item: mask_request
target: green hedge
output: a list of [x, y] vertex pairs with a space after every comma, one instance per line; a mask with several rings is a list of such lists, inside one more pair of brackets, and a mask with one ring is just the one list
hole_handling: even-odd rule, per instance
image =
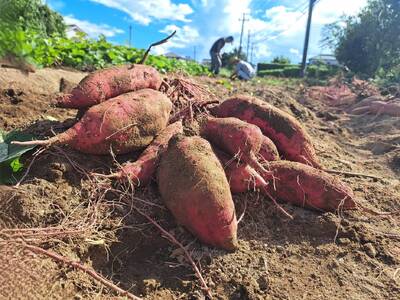
[[324, 79], [326, 79], [326, 78], [334, 75], [337, 74], [337, 73], [339, 69], [338, 67], [323, 65], [311, 65], [307, 67], [306, 71], [306, 75], [309, 77]]
[[274, 69], [272, 70], [263, 70], [258, 72], [258, 76], [262, 77], [269, 76], [283, 77], [284, 75], [284, 69]]
[[291, 66], [283, 69], [283, 73], [285, 77], [296, 78], [296, 77], [300, 77], [301, 69], [301, 67], [299, 66]]
[[[269, 69], [258, 69], [258, 76], [262, 77], [267, 76], [271, 76], [292, 78], [296, 78], [300, 77], [301, 71], [301, 66], [292, 64], [285, 65], [281, 64], [258, 64], [259, 66], [262, 65], [262, 68], [269, 67], [273, 67]], [[307, 67], [306, 72], [307, 77], [312, 78], [323, 79], [327, 79], [328, 77], [336, 75], [339, 69], [340, 68], [332, 66], [324, 65], [311, 65]], [[281, 68], [276, 68], [278, 66]]]
[[286, 65], [279, 64], [275, 63], [258, 63], [257, 67], [258, 71], [270, 70], [283, 69]]

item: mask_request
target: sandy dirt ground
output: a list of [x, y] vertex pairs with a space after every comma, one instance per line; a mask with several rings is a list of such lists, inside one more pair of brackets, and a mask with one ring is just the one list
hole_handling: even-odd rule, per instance
[[[400, 299], [400, 215], [376, 216], [366, 210], [392, 212], [400, 209], [400, 118], [378, 115], [354, 116], [346, 113], [346, 107], [330, 107], [314, 99], [308, 99], [303, 88], [293, 86], [271, 87], [255, 80], [247, 83], [235, 81], [230, 87], [215, 79], [199, 77], [195, 79], [208, 87], [221, 99], [237, 93], [254, 95], [292, 114], [303, 124], [311, 136], [321, 162], [328, 169], [358, 173], [372, 176], [337, 175], [352, 187], [358, 200], [367, 209], [340, 214], [314, 212], [284, 204], [285, 209], [295, 217], [292, 221], [284, 217], [270, 201], [254, 192], [234, 197], [237, 214], [245, 213], [239, 225], [239, 250], [229, 253], [203, 245], [176, 223], [162, 203], [155, 183], [132, 192], [126, 187], [131, 202], [142, 209], [185, 245], [198, 265], [215, 299]], [[81, 154], [65, 147], [54, 147], [37, 154], [34, 150], [23, 156], [23, 163], [31, 169], [19, 187], [0, 185], [0, 299], [107, 299], [124, 297], [77, 269], [29, 250], [25, 245], [36, 245], [93, 269], [117, 285], [144, 299], [204, 299], [199, 282], [180, 248], [166, 240], [158, 230], [142, 216], [135, 212], [129, 203], [121, 200], [103, 180], [95, 180], [87, 175], [91, 171], [106, 173], [117, 166], [112, 157], [98, 157]], [[67, 70], [44, 69], [28, 76], [16, 70], [0, 68], [0, 130], [22, 129], [44, 138], [64, 130], [73, 123], [76, 111], [51, 107], [56, 93], [78, 83], [86, 74]], [[118, 163], [137, 158], [138, 153], [117, 157]]]

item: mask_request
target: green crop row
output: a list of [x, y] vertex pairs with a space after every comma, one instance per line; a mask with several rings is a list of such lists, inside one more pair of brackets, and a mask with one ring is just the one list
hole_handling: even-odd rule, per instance
[[[40, 67], [68, 66], [85, 71], [90, 71], [103, 68], [108, 66], [129, 63], [136, 63], [140, 61], [144, 54], [144, 50], [120, 45], [114, 45], [107, 41], [104, 36], [96, 40], [87, 38], [82, 35], [72, 38], [68, 38], [61, 36], [44, 37], [36, 32], [4, 27], [0, 29], [0, 58], [10, 54], [22, 60]], [[171, 59], [163, 56], [158, 56], [150, 55], [145, 63], [153, 66], [161, 72], [182, 71], [192, 75], [198, 75], [209, 74], [208, 68], [193, 61]]]

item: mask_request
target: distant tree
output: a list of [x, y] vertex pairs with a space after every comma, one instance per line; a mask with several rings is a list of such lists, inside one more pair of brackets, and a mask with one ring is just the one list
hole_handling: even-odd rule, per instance
[[282, 64], [290, 64], [291, 62], [289, 58], [282, 56], [278, 56], [272, 59], [271, 63]]
[[1, 28], [18, 28], [24, 31], [30, 30], [45, 36], [49, 36], [55, 34], [65, 36], [66, 25], [65, 24], [62, 16], [56, 12], [52, 10], [40, 0], [0, 0], [0, 24]]
[[400, 41], [399, 37], [400, 29], [400, 0], [369, 0], [367, 6], [355, 17], [343, 17], [337, 22], [328, 25], [324, 28], [322, 44], [328, 46], [333, 49], [338, 60], [352, 71], [370, 77], [376, 75], [379, 70], [392, 68], [400, 63]]
[[223, 53], [221, 57], [222, 59], [222, 67], [229, 68], [227, 69], [232, 69], [233, 67], [233, 60], [236, 56], [237, 57], [242, 60], [247, 60], [247, 58], [246, 56], [242, 51], [239, 56], [239, 52], [237, 48], [234, 48], [233, 51], [226, 53], [228, 52]]

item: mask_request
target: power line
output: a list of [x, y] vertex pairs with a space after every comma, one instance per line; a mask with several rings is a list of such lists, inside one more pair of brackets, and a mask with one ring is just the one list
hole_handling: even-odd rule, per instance
[[[298, 19], [299, 19], [307, 12], [308, 4], [308, 0], [307, 0], [300, 5], [294, 9], [291, 9], [290, 12], [302, 12], [302, 14]], [[266, 31], [263, 29], [256, 32], [253, 32], [253, 36], [257, 36], [258, 34], [264, 32], [262, 31]], [[271, 33], [278, 32], [280, 30], [276, 31], [271, 32]], [[296, 20], [296, 21], [297, 22], [299, 20]]]
[[[264, 42], [264, 41], [276, 39], [278, 37], [286, 33], [293, 28], [293, 27], [297, 22], [301, 20], [303, 16], [307, 13], [307, 10], [304, 10], [301, 15], [299, 15], [293, 23], [287, 28], [282, 31], [276, 35], [271, 37], [269, 36], [263, 39], [255, 41], [255, 43], [257, 43]], [[321, 0], [314, 0], [315, 2], [315, 4]]]

